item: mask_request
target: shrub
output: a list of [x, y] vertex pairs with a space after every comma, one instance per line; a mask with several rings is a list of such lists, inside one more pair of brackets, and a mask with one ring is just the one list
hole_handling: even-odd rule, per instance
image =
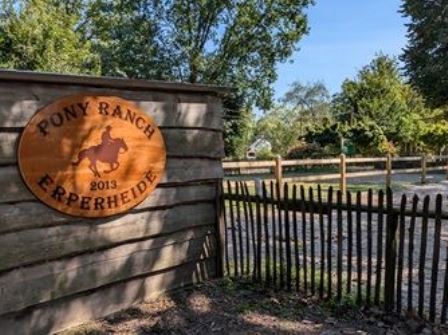
[[256, 159], [259, 160], [271, 160], [275, 158], [275, 154], [270, 150], [272, 149], [267, 148], [263, 148], [256, 152]]
[[286, 159], [296, 159], [317, 158], [321, 158], [333, 156], [338, 154], [337, 149], [331, 146], [323, 147], [316, 143], [312, 143], [300, 142], [295, 146], [290, 149], [287, 154]]

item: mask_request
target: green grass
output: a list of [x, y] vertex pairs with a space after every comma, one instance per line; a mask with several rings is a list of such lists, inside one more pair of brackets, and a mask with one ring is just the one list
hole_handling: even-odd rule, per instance
[[328, 299], [323, 301], [320, 305], [323, 310], [335, 317], [348, 320], [351, 319], [355, 319], [357, 314], [359, 313], [359, 306], [356, 302], [355, 296], [350, 295], [344, 295], [340, 301], [335, 298]]
[[[322, 300], [318, 300], [318, 290], [313, 297], [308, 294], [304, 296], [303, 292], [296, 293], [294, 285], [291, 292], [286, 291], [286, 289], [273, 288], [272, 285], [268, 286], [265, 282], [253, 282], [250, 277], [242, 278], [231, 278], [227, 277], [221, 281], [220, 285], [226, 295], [238, 298], [240, 302], [235, 305], [235, 312], [242, 314], [253, 312], [267, 313], [267, 314], [285, 319], [295, 319], [300, 318], [308, 303], [313, 303], [324, 315], [346, 320], [355, 319], [359, 316], [360, 306], [357, 302], [356, 297], [356, 290], [352, 290], [352, 294], [347, 294], [345, 290], [347, 281], [343, 281], [343, 293], [342, 297], [339, 301], [335, 296], [336, 290], [335, 284], [333, 280], [333, 296], [329, 298], [327, 297]], [[320, 273], [316, 270], [316, 290], [320, 279]], [[325, 274], [324, 279], [324, 292], [326, 292], [326, 286], [327, 278]]]
[[[296, 271], [297, 267], [294, 265], [291, 266], [291, 286], [293, 290], [295, 290], [297, 275], [299, 278], [299, 284], [301, 292], [303, 292], [305, 279], [306, 276], [306, 280], [309, 294], [311, 291], [311, 284], [313, 275], [310, 264], [308, 264], [306, 272], [301, 265], [298, 271]], [[261, 269], [261, 276], [263, 279], [263, 283], [258, 283], [260, 288], [267, 288], [265, 287], [275, 288], [273, 282], [273, 276], [274, 266], [271, 258], [270, 269], [271, 283], [267, 284], [264, 280], [266, 277], [266, 264], [265, 260], [262, 260]], [[320, 265], [315, 268], [314, 274], [315, 294], [318, 295], [321, 283], [321, 276]], [[328, 274], [325, 269], [323, 273], [323, 290], [325, 295], [328, 289]], [[277, 287], [279, 284], [281, 268], [277, 259], [276, 269], [277, 275]], [[235, 275], [233, 270], [235, 265], [234, 261], [229, 261], [230, 273], [231, 277]], [[332, 292], [336, 293], [336, 280], [332, 277]], [[347, 283], [346, 279], [343, 276], [342, 283], [343, 290], [345, 290]], [[283, 267], [285, 282], [286, 284], [286, 259]], [[250, 274], [243, 278], [251, 281], [252, 277], [252, 272]], [[229, 284], [228, 289], [236, 289]], [[251, 272], [254, 266], [251, 263]], [[295, 261], [293, 258], [292, 260], [293, 264]]]
[[[328, 286], [328, 274], [325, 269], [323, 276], [323, 294], [325, 298], [322, 302], [322, 307], [333, 314], [341, 310], [342, 318], [344, 315], [344, 310], [348, 311], [353, 308], [359, 308], [357, 301], [357, 283], [351, 284], [351, 293], [347, 293], [347, 274], [343, 273], [341, 284], [342, 290], [341, 300], [337, 301], [337, 285], [335, 269], [333, 267], [331, 283], [332, 296], [327, 298]], [[280, 266], [277, 262], [277, 282], [275, 287], [273, 281], [273, 265], [271, 260], [270, 274], [272, 279], [270, 283], [265, 282], [266, 274], [266, 264], [263, 259], [261, 269], [262, 282], [252, 282], [252, 273], [248, 275], [235, 279], [235, 277], [229, 277], [225, 282], [226, 288], [229, 293], [234, 292], [241, 288], [241, 283], [239, 287], [235, 283], [242, 280], [251, 287], [255, 287], [259, 290], [286, 290], [286, 285], [282, 288], [279, 287], [280, 270]], [[311, 295], [311, 290], [312, 272], [309, 263], [306, 273], [302, 266], [297, 273], [294, 264], [291, 268], [291, 287], [292, 291], [296, 291], [296, 277], [298, 272], [300, 289], [298, 294], [305, 294], [304, 290], [305, 272], [307, 279], [307, 296]], [[320, 265], [315, 268], [314, 276], [315, 288], [314, 297], [318, 298], [321, 282], [321, 274]], [[366, 283], [363, 283], [361, 290], [361, 302], [365, 305], [367, 295], [366, 292]], [[384, 287], [381, 286], [379, 299], [380, 305], [384, 305]], [[373, 282], [370, 300], [372, 305], [374, 301], [375, 285]], [[231, 273], [226, 275], [233, 276], [234, 262], [229, 262]], [[286, 282], [286, 264], [284, 264], [284, 277]], [[352, 274], [352, 280], [356, 274]]]

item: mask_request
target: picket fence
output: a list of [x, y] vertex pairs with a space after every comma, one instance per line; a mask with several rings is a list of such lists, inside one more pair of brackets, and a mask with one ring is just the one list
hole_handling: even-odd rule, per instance
[[275, 289], [296, 290], [308, 296], [316, 296], [322, 299], [353, 299], [357, 304], [370, 306], [374, 305], [390, 311], [415, 313], [431, 322], [446, 323], [448, 303], [448, 231], [445, 227], [448, 214], [443, 211], [442, 195], [426, 196], [421, 199], [416, 195], [410, 197], [404, 194], [395, 199], [391, 190], [350, 193], [320, 188], [314, 189], [285, 183], [281, 186], [273, 182], [263, 183], [261, 192], [257, 195], [244, 182], [228, 182], [223, 185], [224, 235], [225, 270], [228, 276], [248, 277]]

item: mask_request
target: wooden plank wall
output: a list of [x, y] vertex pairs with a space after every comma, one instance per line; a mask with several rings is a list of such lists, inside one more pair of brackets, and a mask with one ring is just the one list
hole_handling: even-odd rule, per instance
[[[221, 161], [223, 154], [221, 105], [219, 97], [213, 91], [180, 89], [174, 84], [162, 88], [146, 84], [144, 88], [134, 84], [132, 89], [100, 87], [85, 82], [74, 84], [70, 77], [58, 76], [52, 82], [32, 81], [26, 76], [5, 80], [0, 73], [0, 328], [2, 334], [48, 334], [105, 315], [154, 297], [164, 291], [216, 276], [217, 272], [216, 208], [215, 197], [218, 184], [223, 175]], [[16, 164], [16, 145], [22, 129], [37, 109], [60, 97], [83, 92], [105, 95], [114, 95], [133, 101], [144, 111], [155, 119], [165, 138], [168, 156], [166, 174], [156, 191], [137, 207], [126, 214], [104, 219], [80, 219], [61, 214], [38, 202], [22, 183]]]

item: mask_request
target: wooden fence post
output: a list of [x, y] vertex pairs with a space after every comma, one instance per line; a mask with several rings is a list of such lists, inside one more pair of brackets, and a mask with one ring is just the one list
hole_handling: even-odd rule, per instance
[[448, 160], [447, 158], [446, 167], [446, 178], [448, 181]]
[[219, 180], [216, 184], [215, 195], [216, 225], [215, 230], [216, 228], [217, 255], [216, 262], [216, 274], [218, 278], [222, 278], [224, 276], [225, 252], [225, 245], [226, 241], [225, 236], [225, 230], [224, 205], [225, 207], [223, 195], [224, 196], [222, 181], [223, 180]]
[[282, 191], [282, 182], [283, 184], [282, 177], [282, 159], [280, 155], [277, 155], [275, 159], [275, 177], [276, 181], [279, 186], [281, 191]]
[[396, 269], [397, 246], [396, 239], [396, 235], [398, 224], [399, 214], [393, 211], [389, 211], [387, 218], [386, 237], [385, 255], [384, 298], [385, 310], [389, 312], [393, 310], [394, 306], [395, 289]]
[[391, 183], [392, 165], [392, 158], [390, 153], [388, 153], [386, 157], [386, 187], [391, 187]]
[[340, 183], [339, 188], [344, 196], [346, 192], [346, 158], [345, 154], [341, 154], [340, 157], [340, 163], [339, 167], [340, 175]]
[[421, 184], [425, 184], [426, 183], [427, 167], [427, 158], [426, 154], [424, 154], [421, 159]]

